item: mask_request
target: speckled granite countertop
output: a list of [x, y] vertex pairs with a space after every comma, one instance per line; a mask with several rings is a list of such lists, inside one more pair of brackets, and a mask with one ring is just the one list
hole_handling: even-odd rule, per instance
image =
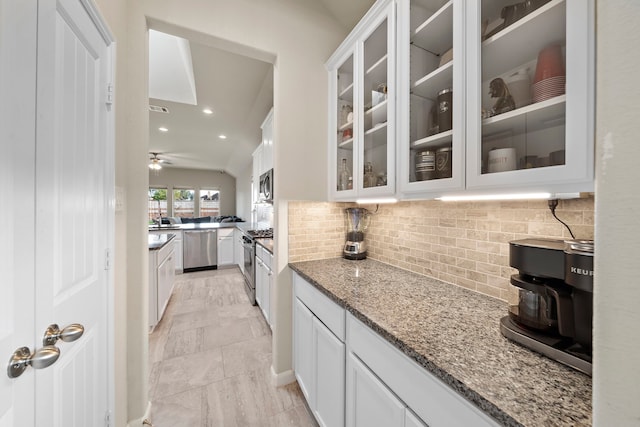
[[148, 246], [149, 250], [158, 250], [165, 246], [165, 245], [175, 237], [175, 234], [149, 234], [148, 239]]
[[255, 240], [257, 244], [258, 244], [263, 247], [273, 255], [273, 238], [256, 238]]
[[499, 319], [508, 313], [506, 303], [445, 283], [372, 260], [352, 261], [339, 258], [325, 260], [290, 263], [291, 268], [390, 342], [500, 423], [507, 426], [591, 426], [591, 378], [511, 342], [502, 336], [499, 330]]

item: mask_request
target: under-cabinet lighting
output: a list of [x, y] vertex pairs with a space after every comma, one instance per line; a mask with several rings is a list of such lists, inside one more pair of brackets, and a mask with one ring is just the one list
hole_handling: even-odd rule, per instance
[[375, 199], [357, 199], [356, 202], [358, 204], [383, 204], [396, 203], [398, 200], [395, 198], [379, 198]]
[[517, 193], [515, 194], [471, 195], [449, 196], [443, 196], [435, 199], [437, 200], [446, 201], [489, 201], [512, 200], [546, 199], [550, 199], [553, 195], [550, 193]]

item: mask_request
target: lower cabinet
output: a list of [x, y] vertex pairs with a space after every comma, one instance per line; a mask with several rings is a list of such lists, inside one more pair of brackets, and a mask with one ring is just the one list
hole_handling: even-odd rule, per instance
[[243, 237], [244, 233], [238, 229], [234, 229], [234, 263], [239, 267], [244, 275], [244, 252]]
[[234, 228], [219, 228], [217, 231], [217, 265], [220, 266], [233, 265], [234, 261]]
[[[311, 410], [320, 427], [341, 427], [345, 425], [344, 411], [345, 395], [344, 376], [345, 368], [344, 321], [344, 310], [329, 300], [296, 275], [294, 279], [294, 367], [296, 378]], [[327, 324], [322, 322], [327, 318]], [[333, 331], [328, 327], [334, 327]]]
[[403, 353], [296, 273], [293, 276], [294, 289], [293, 308], [294, 317], [293, 338], [295, 376], [311, 410], [320, 426], [377, 427], [498, 427], [497, 423], [451, 388]]
[[273, 327], [271, 312], [271, 293], [273, 286], [273, 274], [271, 269], [272, 261], [272, 255], [265, 249], [262, 246], [256, 245], [255, 272], [256, 301], [269, 325]]
[[344, 426], [344, 398], [345, 346], [318, 318], [313, 317], [313, 353], [314, 361], [313, 372], [315, 376], [315, 405], [312, 410], [320, 426]]
[[364, 365], [356, 355], [349, 353], [347, 357], [346, 398], [346, 411], [347, 425], [355, 427], [404, 427], [406, 406], [377, 378], [369, 368]]
[[174, 239], [158, 250], [152, 250], [149, 254], [149, 328], [152, 330], [161, 319], [170, 298], [173, 288], [176, 269], [175, 264], [176, 258], [174, 248]]

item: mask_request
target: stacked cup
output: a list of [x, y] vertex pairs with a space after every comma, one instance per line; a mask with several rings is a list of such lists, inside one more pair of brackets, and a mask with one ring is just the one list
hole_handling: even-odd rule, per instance
[[533, 102], [539, 102], [565, 94], [565, 85], [566, 79], [562, 51], [560, 44], [552, 44], [539, 52], [535, 75], [532, 87]]

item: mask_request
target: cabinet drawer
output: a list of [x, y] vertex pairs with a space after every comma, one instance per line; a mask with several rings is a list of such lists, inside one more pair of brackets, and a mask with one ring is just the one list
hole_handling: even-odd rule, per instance
[[294, 293], [297, 298], [309, 308], [320, 321], [326, 325], [337, 338], [344, 342], [345, 340], [345, 310], [330, 299], [296, 273], [294, 273]]
[[174, 238], [166, 244], [160, 249], [158, 251], [158, 265], [162, 264], [166, 259], [174, 250], [175, 238]]
[[413, 411], [431, 427], [438, 427], [497, 426], [498, 424], [456, 392], [394, 347], [349, 313], [347, 320], [348, 349], [355, 354]]

